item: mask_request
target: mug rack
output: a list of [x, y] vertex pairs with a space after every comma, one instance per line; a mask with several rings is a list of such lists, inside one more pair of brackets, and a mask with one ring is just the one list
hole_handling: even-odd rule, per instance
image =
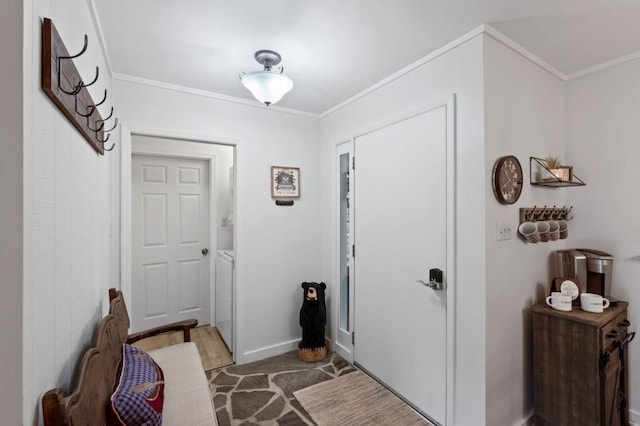
[[96, 66], [95, 76], [89, 83], [85, 83], [74, 64], [73, 59], [80, 57], [86, 52], [88, 45], [88, 36], [84, 35], [84, 45], [80, 52], [74, 55], [70, 55], [50, 18], [44, 18], [43, 22], [42, 41], [41, 81], [42, 89], [79, 132], [99, 154], [104, 155], [104, 151], [111, 151], [116, 144], [112, 143], [107, 149], [106, 145], [113, 130], [118, 126], [118, 118], [114, 119], [110, 128], [105, 128], [107, 121], [113, 117], [113, 106], [107, 118], [102, 118], [98, 109], [107, 99], [107, 92], [106, 88], [101, 102], [94, 102], [87, 88], [97, 83], [100, 68]]
[[566, 206], [560, 207], [552, 206], [554, 207], [547, 207], [546, 205], [542, 207], [533, 206], [535, 207], [527, 207], [519, 209], [520, 214], [519, 223], [528, 222], [533, 222], [551, 220], [563, 220], [568, 221], [573, 219], [573, 215], [570, 215], [572, 210], [572, 206], [568, 208]]

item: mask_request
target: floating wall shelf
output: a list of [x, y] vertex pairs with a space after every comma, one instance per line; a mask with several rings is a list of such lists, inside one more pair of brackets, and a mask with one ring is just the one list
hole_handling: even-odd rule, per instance
[[550, 169], [546, 167], [546, 162], [544, 159], [535, 157], [530, 157], [530, 183], [535, 186], [558, 187], [583, 186], [587, 184], [573, 174], [573, 168], [568, 166], [563, 166], [559, 169]]

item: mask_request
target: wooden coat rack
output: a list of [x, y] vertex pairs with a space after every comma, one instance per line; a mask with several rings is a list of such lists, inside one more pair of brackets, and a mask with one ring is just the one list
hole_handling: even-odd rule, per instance
[[102, 118], [97, 108], [107, 100], [107, 90], [105, 89], [104, 98], [96, 104], [89, 93], [88, 87], [96, 83], [99, 75], [99, 67], [96, 67], [96, 76], [90, 83], [84, 83], [72, 59], [79, 57], [85, 53], [88, 45], [88, 39], [85, 34], [83, 50], [74, 55], [70, 55], [54, 25], [49, 18], [44, 18], [42, 36], [42, 88], [47, 95], [89, 143], [99, 154], [104, 155], [104, 151], [110, 151], [114, 148], [114, 144], [107, 148], [105, 146], [110, 136], [110, 132], [117, 127], [118, 121], [116, 117], [111, 128], [105, 129], [106, 122], [113, 116], [113, 106], [108, 117]]

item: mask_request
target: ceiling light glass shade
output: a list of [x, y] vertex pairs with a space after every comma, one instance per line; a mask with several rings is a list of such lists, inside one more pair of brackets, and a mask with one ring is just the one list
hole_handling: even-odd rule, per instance
[[241, 76], [243, 85], [249, 90], [257, 100], [268, 106], [276, 103], [288, 92], [293, 88], [293, 82], [288, 76], [281, 74], [277, 74], [266, 70], [246, 73]]

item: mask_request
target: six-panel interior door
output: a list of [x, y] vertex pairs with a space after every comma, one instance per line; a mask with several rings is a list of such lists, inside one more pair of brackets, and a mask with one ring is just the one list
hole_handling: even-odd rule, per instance
[[131, 319], [133, 331], [144, 329], [184, 319], [195, 318], [202, 324], [210, 324], [210, 286], [209, 181], [209, 167], [207, 161], [140, 155], [133, 155], [132, 162], [132, 299]]
[[443, 290], [434, 290], [416, 281], [429, 281], [429, 270], [436, 267], [445, 271], [447, 263], [447, 124], [446, 107], [440, 107], [389, 125], [355, 139], [355, 259], [355, 362], [390, 388], [419, 411], [444, 425], [446, 413], [446, 284]]

